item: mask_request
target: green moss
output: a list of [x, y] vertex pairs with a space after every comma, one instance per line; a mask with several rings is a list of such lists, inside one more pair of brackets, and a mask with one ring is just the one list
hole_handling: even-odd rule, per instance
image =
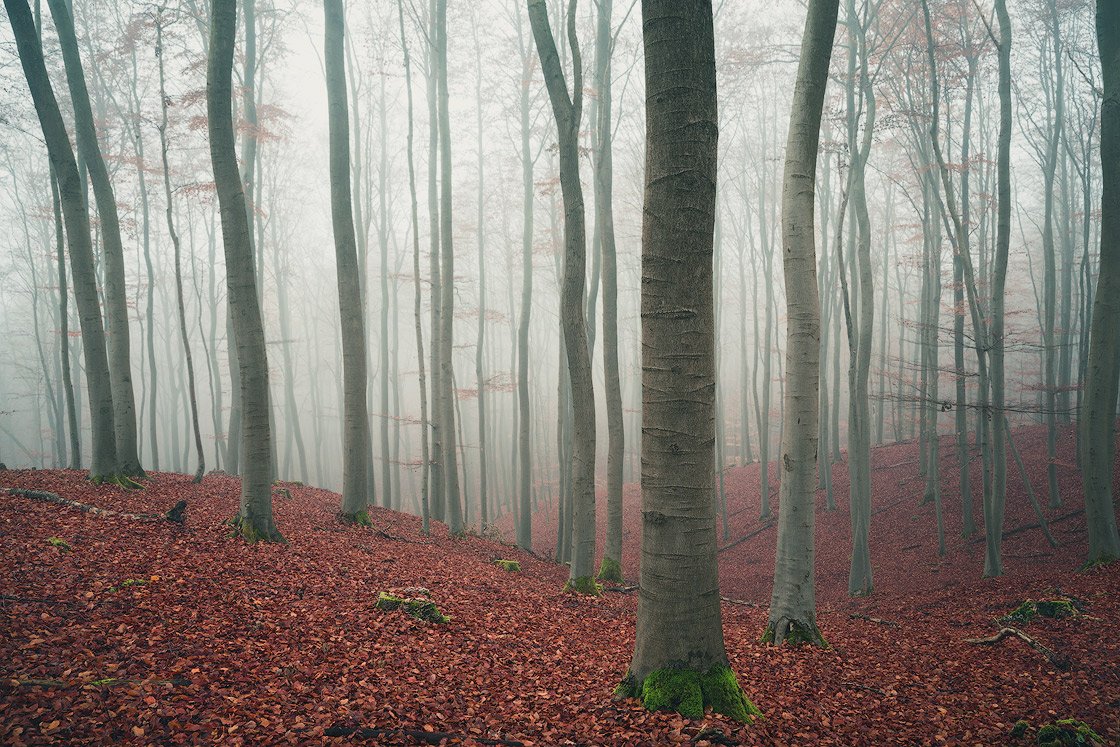
[[375, 606], [379, 609], [388, 611], [403, 609], [406, 613], [415, 618], [423, 621], [441, 624], [450, 622], [450, 617], [443, 614], [431, 599], [419, 598], [409, 598], [395, 595], [385, 592], [380, 592]]
[[1090, 571], [1096, 568], [1108, 565], [1120, 559], [1111, 555], [1106, 555], [1094, 560], [1091, 560], [1079, 567], [1079, 571], [1084, 572]]
[[1062, 719], [1046, 725], [1040, 728], [1037, 737], [1037, 744], [1041, 747], [1063, 747], [1079, 745], [1091, 746], [1104, 744], [1104, 740], [1085, 723], [1074, 719]]
[[277, 529], [273, 529], [271, 533], [262, 532], [258, 527], [248, 520], [239, 516], [234, 518], [231, 522], [235, 527], [235, 533], [241, 536], [248, 544], [255, 544], [259, 542], [265, 542], [286, 544], [286, 540]]
[[705, 672], [685, 668], [669, 667], [658, 670], [647, 676], [640, 686], [629, 675], [615, 689], [615, 697], [639, 697], [647, 710], [673, 711], [691, 719], [703, 718], [706, 706], [716, 712], [741, 723], [749, 723], [761, 716], [761, 712], [745, 696], [733, 671], [725, 665], [717, 665]]
[[624, 580], [621, 565], [619, 561], [606, 556], [604, 556], [596, 579], [601, 581], [615, 583], [622, 583]]
[[1029, 722], [1021, 719], [1016, 722], [1010, 732], [1010, 736], [1013, 738], [1022, 738], [1030, 728]]
[[512, 572], [521, 572], [521, 566], [518, 561], [512, 560], [499, 559], [494, 561], [495, 564], [507, 571]]
[[60, 553], [72, 552], [72, 547], [64, 540], [58, 537], [51, 537], [46, 540], [48, 544], [58, 549]]
[[1010, 613], [999, 619], [1000, 622], [1014, 625], [1025, 626], [1040, 616], [1052, 619], [1062, 619], [1077, 617], [1080, 613], [1073, 600], [1066, 598], [1058, 598], [1047, 600], [1026, 600]]
[[104, 678], [88, 683], [93, 686], [104, 687], [109, 687], [123, 682], [118, 678]]
[[351, 514], [347, 513], [339, 513], [338, 518], [341, 523], [365, 527], [370, 527], [373, 525], [367, 510], [364, 509], [356, 513]]
[[149, 580], [138, 578], [131, 578], [123, 581], [119, 584], [112, 587], [108, 590], [110, 593], [114, 593], [125, 587], [147, 585]]
[[563, 588], [565, 592], [570, 592], [592, 596], [599, 596], [602, 592], [602, 585], [598, 584], [591, 576], [584, 576], [573, 579], [569, 579], [565, 584]]

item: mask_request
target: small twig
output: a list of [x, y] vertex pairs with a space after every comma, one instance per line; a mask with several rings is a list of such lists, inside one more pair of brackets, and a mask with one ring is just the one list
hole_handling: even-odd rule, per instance
[[26, 603], [37, 603], [58, 605], [73, 606], [74, 602], [66, 600], [43, 599], [37, 598], [28, 598], [4, 594], [0, 594], [0, 601], [6, 601]]
[[741, 538], [737, 539], [722, 547], [718, 548], [717, 553], [721, 553], [742, 543], [758, 535], [774, 526], [774, 522], [768, 522], [768, 523]]
[[888, 694], [884, 690], [859, 683], [850, 681], [842, 681], [841, 684], [842, 685], [870, 692], [884, 697], [888, 697]]
[[630, 586], [604, 586], [602, 590], [625, 594], [631, 593], [639, 589], [639, 585], [634, 585]]
[[890, 627], [901, 627], [898, 623], [891, 621], [858, 613], [849, 614], [849, 619], [862, 620]]
[[486, 745], [497, 745], [505, 747], [524, 747], [524, 743], [519, 741], [499, 738], [486, 738], [470, 735], [463, 735], [444, 732], [427, 731], [416, 729], [396, 728], [350, 727], [337, 725], [327, 728], [324, 732], [324, 736], [335, 737], [355, 736], [365, 738], [392, 737], [406, 737], [425, 744], [438, 745], [445, 740], [464, 740], [469, 739], [475, 742]]
[[1071, 663], [1068, 657], [1058, 654], [1016, 628], [1008, 627], [1002, 627], [998, 633], [988, 638], [966, 639], [965, 642], [970, 644], [991, 645], [998, 643], [1008, 637], [1015, 637], [1025, 642], [1032, 648], [1044, 656], [1057, 668], [1066, 672], [1070, 667]]
[[763, 607], [763, 604], [721, 596], [721, 601], [731, 604], [750, 607], [758, 609]]
[[378, 529], [374, 531], [377, 535], [389, 540], [422, 545], [430, 545], [435, 543], [429, 541], [413, 540], [408, 538], [394, 535], [382, 529]]

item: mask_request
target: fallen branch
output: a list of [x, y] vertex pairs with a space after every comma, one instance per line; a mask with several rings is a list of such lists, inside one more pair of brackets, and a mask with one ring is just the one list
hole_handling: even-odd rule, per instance
[[864, 685], [856, 682], [846, 681], [842, 681], [841, 685], [870, 692], [881, 696], [882, 697], [887, 697], [888, 695], [885, 691], [879, 688]]
[[392, 541], [396, 541], [413, 544], [426, 545], [435, 544], [431, 541], [413, 540], [408, 538], [394, 535], [382, 529], [378, 529], [374, 532], [379, 536]]
[[761, 608], [765, 605], [753, 602], [721, 596], [721, 601], [731, 604], [756, 608]]
[[469, 740], [486, 745], [497, 745], [507, 747], [524, 747], [524, 743], [519, 741], [497, 738], [487, 738], [471, 735], [465, 735], [416, 729], [395, 728], [349, 727], [336, 725], [328, 728], [324, 731], [324, 735], [330, 737], [338, 737], [355, 736], [363, 738], [396, 737], [406, 737], [425, 744], [438, 745], [445, 740]]
[[898, 463], [876, 467], [872, 467], [872, 471], [878, 471], [887, 470], [909, 465], [917, 464], [919, 460], [906, 460]]
[[635, 585], [629, 586], [614, 586], [604, 585], [602, 590], [613, 592], [626, 594], [638, 590], [639, 586]]
[[110, 687], [128, 684], [169, 684], [177, 686], [187, 686], [191, 684], [187, 678], [175, 677], [170, 679], [164, 679], [110, 678], [84, 682], [70, 682], [53, 679], [27, 678], [23, 679], [17, 678], [0, 679], [0, 683], [6, 683], [10, 686], [27, 687], [60, 688], [103, 687]]
[[[1035, 529], [1040, 528], [1040, 524], [1036, 522], [1018, 527], [1014, 529], [1004, 531], [1001, 538], [1006, 539], [1012, 536]], [[1078, 509], [1059, 516], [1049, 521], [1050, 526], [1081, 515], [1084, 513], [1083, 509]], [[971, 540], [971, 544], [980, 544], [986, 541], [985, 535], [981, 535]]]
[[966, 639], [965, 642], [970, 644], [991, 645], [998, 643], [1008, 637], [1016, 637], [1028, 644], [1033, 649], [1045, 656], [1050, 663], [1060, 670], [1067, 671], [1070, 667], [1071, 663], [1068, 657], [1058, 654], [1016, 628], [1008, 627], [1003, 627], [994, 635], [988, 638]]
[[849, 619], [862, 620], [890, 627], [900, 627], [898, 623], [892, 621], [857, 613], [849, 614]]
[[95, 516], [118, 517], [139, 521], [151, 522], [164, 520], [181, 524], [184, 518], [184, 514], [187, 504], [185, 500], [180, 500], [166, 514], [138, 513], [131, 513], [102, 508], [64, 498], [55, 493], [40, 491], [11, 488], [5, 488], [4, 491], [11, 495], [39, 501], [58, 504], [85, 512]]
[[723, 552], [744, 542], [758, 535], [774, 526], [774, 522], [769, 522], [758, 529], [722, 547], [718, 548], [717, 553]]

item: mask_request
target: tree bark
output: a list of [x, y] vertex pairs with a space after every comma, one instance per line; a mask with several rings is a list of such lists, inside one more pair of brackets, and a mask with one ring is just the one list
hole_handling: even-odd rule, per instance
[[818, 455], [820, 316], [816, 266], [815, 209], [816, 168], [819, 149], [821, 119], [840, 0], [815, 0], [810, 4], [802, 41], [799, 67], [794, 88], [784, 170], [782, 197], [783, 263], [786, 291], [787, 331], [786, 360], [787, 382], [783, 412], [785, 423], [782, 451], [778, 535], [773, 588], [766, 637], [777, 644], [799, 639], [819, 645], [824, 644], [815, 616], [815, 481]]

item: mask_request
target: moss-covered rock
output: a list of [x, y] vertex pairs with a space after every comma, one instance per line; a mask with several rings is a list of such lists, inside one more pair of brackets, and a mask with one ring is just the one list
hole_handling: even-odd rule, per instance
[[592, 596], [600, 596], [602, 592], [602, 585], [595, 582], [594, 578], [590, 576], [584, 576], [573, 579], [569, 579], [565, 584], [563, 588], [564, 592], [570, 592]]
[[1091, 747], [1104, 744], [1104, 740], [1085, 723], [1074, 719], [1062, 719], [1046, 725], [1040, 728], [1037, 737], [1037, 744], [1041, 747], [1054, 747], [1085, 746]]
[[375, 606], [379, 609], [388, 611], [403, 609], [406, 613], [415, 618], [423, 621], [441, 624], [450, 622], [450, 617], [443, 614], [433, 601], [422, 596], [409, 597], [396, 595], [386, 592], [380, 592]]
[[67, 553], [72, 551], [72, 547], [64, 540], [58, 537], [51, 537], [47, 539], [47, 543], [51, 546], [57, 548], [60, 553]]
[[519, 561], [502, 559], [498, 559], [493, 562], [507, 572], [521, 572], [521, 566]]
[[1010, 736], [1013, 738], [1020, 738], [1024, 736], [1030, 728], [1030, 723], [1026, 720], [1021, 719], [1015, 722], [1010, 732]]
[[1026, 600], [1010, 613], [1000, 618], [998, 622], [1020, 626], [1025, 626], [1040, 616], [1052, 619], [1064, 619], [1079, 616], [1080, 610], [1071, 598], [1056, 598], [1045, 600]]
[[610, 557], [604, 556], [597, 576], [598, 581], [613, 583], [622, 583], [624, 580], [621, 565], [619, 561]]
[[725, 665], [717, 665], [705, 672], [677, 667], [666, 667], [650, 674], [639, 684], [629, 676], [615, 688], [615, 697], [636, 697], [641, 699], [644, 707], [650, 710], [674, 711], [690, 719], [702, 718], [706, 708], [742, 723], [749, 723], [761, 716], [761, 711], [754, 706], [744, 694], [733, 671]]

